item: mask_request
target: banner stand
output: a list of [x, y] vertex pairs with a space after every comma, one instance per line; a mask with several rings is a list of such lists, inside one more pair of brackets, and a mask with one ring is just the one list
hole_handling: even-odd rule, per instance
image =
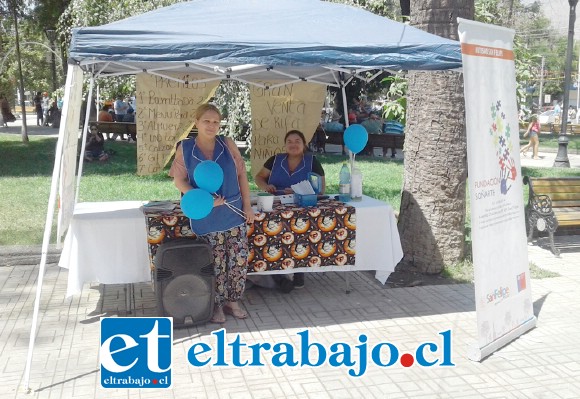
[[468, 359], [470, 360], [479, 362], [509, 343], [536, 326], [537, 319], [534, 315], [532, 318], [508, 333], [485, 346], [481, 348], [475, 343], [468, 345], [467, 354]]

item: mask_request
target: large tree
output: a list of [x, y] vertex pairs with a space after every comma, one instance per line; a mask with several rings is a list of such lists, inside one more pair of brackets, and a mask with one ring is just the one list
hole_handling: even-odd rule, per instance
[[[462, 74], [454, 71], [421, 72], [409, 72], [407, 120], [405, 144], [404, 180], [399, 220], [399, 227], [404, 253], [403, 266], [415, 266], [422, 273], [439, 273], [446, 264], [452, 264], [462, 260], [465, 252], [465, 232], [466, 182], [467, 169], [466, 160], [466, 137], [465, 133], [463, 83]], [[457, 17], [474, 19], [474, 0], [411, 0], [411, 25], [437, 35], [457, 40]]]

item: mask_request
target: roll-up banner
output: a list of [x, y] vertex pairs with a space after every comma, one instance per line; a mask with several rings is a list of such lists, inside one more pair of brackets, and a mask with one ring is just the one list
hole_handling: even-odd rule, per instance
[[519, 151], [519, 131], [513, 46], [514, 30], [458, 18], [463, 63], [468, 159], [468, 185], [470, 197], [473, 259], [478, 340], [468, 350], [468, 358], [479, 361], [535, 326], [536, 319], [533, 313], [525, 224], [522, 181]]

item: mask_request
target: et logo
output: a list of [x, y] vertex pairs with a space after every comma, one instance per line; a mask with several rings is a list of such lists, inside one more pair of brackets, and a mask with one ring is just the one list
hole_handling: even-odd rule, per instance
[[121, 317], [117, 318], [101, 318], [100, 356], [101, 376], [101, 387], [106, 388], [169, 388], [172, 383], [172, 361], [173, 329], [172, 318], [154, 318]]

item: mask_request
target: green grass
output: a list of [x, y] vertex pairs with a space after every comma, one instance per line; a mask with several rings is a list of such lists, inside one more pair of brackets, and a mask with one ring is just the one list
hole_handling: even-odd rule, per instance
[[[550, 149], [556, 151], [558, 148], [558, 135], [550, 134], [541, 134], [539, 138], [540, 142], [540, 148], [546, 149]], [[568, 149], [569, 154], [580, 154], [580, 134], [576, 134], [572, 135], [568, 134], [567, 136], [569, 140]], [[525, 131], [520, 133], [520, 146], [523, 146], [529, 143], [529, 138], [522, 138]]]
[[[23, 144], [17, 135], [0, 134], [0, 195], [3, 200], [3, 205], [0, 209], [0, 245], [26, 245], [42, 243], [56, 148], [56, 139], [31, 135], [29, 144]], [[156, 200], [179, 199], [179, 194], [167, 172], [169, 167], [160, 173], [150, 176], [136, 176], [136, 146], [122, 141], [106, 142], [106, 149], [115, 151], [114, 155], [105, 163], [85, 163], [80, 188], [79, 201]], [[361, 170], [365, 179], [364, 185], [366, 194], [390, 203], [395, 210], [399, 208], [402, 183], [402, 162], [396, 162], [386, 158], [361, 157], [357, 157], [357, 163]], [[337, 193], [339, 169], [346, 157], [335, 155], [321, 155], [320, 159], [324, 166], [327, 184], [327, 193]], [[251, 190], [258, 190], [252, 178], [248, 173]], [[56, 222], [53, 222], [52, 243], [56, 236]], [[247, 171], [251, 170], [249, 160], [246, 156]]]
[[[474, 282], [474, 270], [472, 261], [466, 260], [458, 264], [445, 267], [440, 276], [453, 280], [457, 283], [470, 283]], [[560, 274], [541, 268], [532, 262], [529, 263], [530, 274], [531, 278], [536, 279], [559, 277]]]
[[[26, 245], [42, 243], [57, 139], [31, 135], [29, 144], [23, 144], [18, 135], [0, 134], [0, 196], [4, 204], [0, 208], [0, 245]], [[167, 174], [167, 168], [154, 176], [136, 176], [136, 146], [125, 142], [106, 142], [106, 148], [116, 152], [107, 163], [85, 163], [81, 183], [79, 201], [148, 200], [179, 199], [179, 194]], [[401, 190], [403, 183], [403, 163], [386, 158], [357, 156], [357, 165], [363, 173], [365, 194], [389, 203], [395, 211], [399, 211]], [[346, 157], [338, 155], [323, 155], [319, 157], [325, 169], [327, 185], [327, 193], [337, 193], [339, 169]], [[523, 168], [522, 174], [537, 177], [578, 175], [578, 170], [555, 168]], [[527, 201], [527, 187], [523, 187], [522, 200]], [[249, 175], [251, 190], [258, 190]], [[250, 170], [249, 161], [246, 157], [247, 170]], [[52, 236], [54, 241], [56, 226]]]

